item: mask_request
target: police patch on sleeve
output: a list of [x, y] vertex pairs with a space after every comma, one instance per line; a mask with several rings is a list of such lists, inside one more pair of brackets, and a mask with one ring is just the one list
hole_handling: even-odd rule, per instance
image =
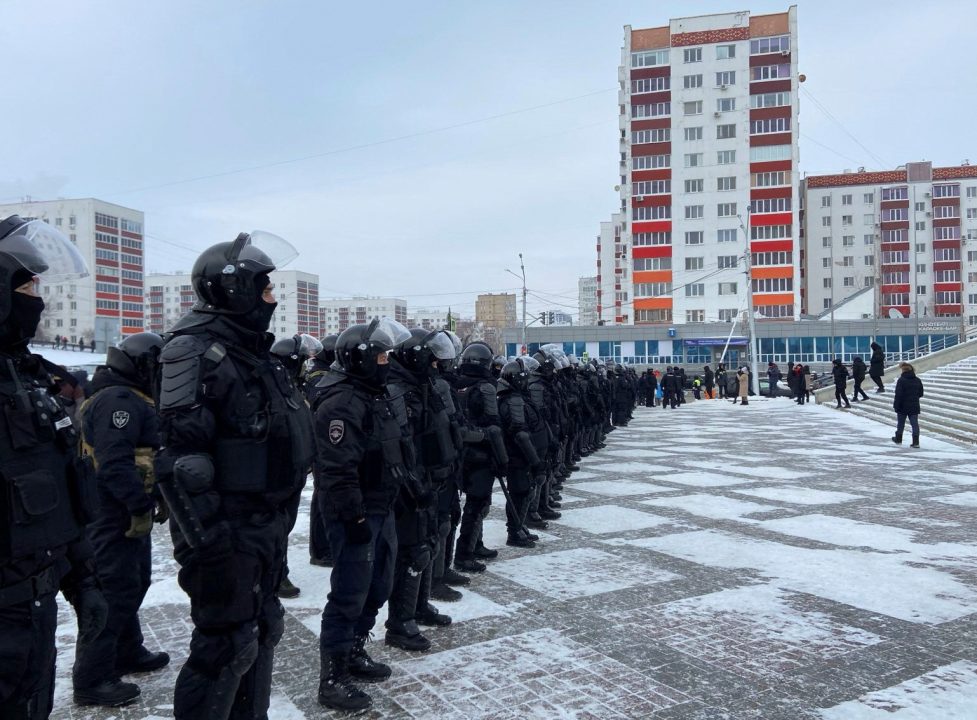
[[332, 444], [336, 445], [343, 439], [345, 432], [345, 424], [343, 420], [334, 419], [330, 421], [328, 432], [329, 439]]
[[112, 413], [112, 420], [113, 424], [116, 428], [121, 429], [127, 425], [130, 419], [130, 412], [120, 410]]

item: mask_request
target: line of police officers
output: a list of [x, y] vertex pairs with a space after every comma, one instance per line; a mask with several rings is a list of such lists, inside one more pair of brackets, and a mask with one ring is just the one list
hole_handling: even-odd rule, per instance
[[47, 224], [10, 217], [0, 225], [0, 506], [0, 718], [47, 718], [53, 707], [57, 591], [61, 591], [77, 612], [79, 632], [72, 678], [75, 703], [120, 706], [138, 699], [139, 687], [121, 676], [163, 668], [170, 656], [145, 647], [137, 613], [150, 583], [150, 534], [154, 523], [169, 521], [180, 585], [189, 597], [194, 633], [173, 693], [176, 718], [266, 718], [274, 652], [285, 628], [279, 595], [299, 593], [287, 579], [287, 541], [310, 468], [315, 478], [310, 535], [311, 561], [333, 567], [321, 631], [320, 704], [345, 711], [366, 708], [372, 701], [354, 682], [385, 680], [392, 671], [365, 650], [380, 607], [390, 601], [384, 642], [412, 652], [431, 647], [419, 627], [452, 623], [430, 600], [452, 601], [498, 551], [484, 546], [481, 533], [497, 479], [505, 496], [509, 546], [533, 548], [547, 520], [559, 517], [559, 490], [580, 457], [603, 447], [612, 418], [625, 425], [635, 404], [636, 377], [629, 369], [579, 361], [553, 345], [508, 362], [479, 341], [463, 349], [453, 333], [407, 329], [388, 318], [354, 326], [322, 343], [303, 335], [275, 341], [267, 329], [276, 304], [268, 274], [297, 254], [285, 241], [267, 233], [245, 233], [205, 250], [193, 267], [192, 283], [199, 302], [164, 338], [138, 333], [110, 350], [74, 426], [57, 400], [56, 378], [65, 371], [27, 350], [44, 306], [37, 292], [38, 275], [55, 282], [85, 275], [84, 263], [69, 240]]

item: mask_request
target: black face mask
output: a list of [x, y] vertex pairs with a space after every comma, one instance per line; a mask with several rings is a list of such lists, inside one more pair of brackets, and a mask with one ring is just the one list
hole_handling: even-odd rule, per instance
[[248, 329], [258, 333], [263, 333], [268, 331], [271, 319], [277, 307], [277, 303], [268, 303], [259, 299], [255, 307], [246, 314], [235, 316], [230, 316], [240, 324]]
[[0, 328], [0, 347], [15, 348], [25, 346], [35, 334], [40, 321], [40, 318], [45, 306], [42, 298], [19, 292], [12, 292], [10, 315]]
[[374, 374], [374, 381], [377, 387], [382, 387], [386, 382], [389, 374], [390, 364], [378, 365]]

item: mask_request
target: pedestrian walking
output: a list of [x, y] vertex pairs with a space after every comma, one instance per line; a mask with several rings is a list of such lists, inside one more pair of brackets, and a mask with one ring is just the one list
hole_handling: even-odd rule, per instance
[[768, 364], [767, 374], [768, 376], [768, 391], [771, 398], [776, 397], [777, 384], [782, 377], [782, 374], [778, 366], [772, 360]]
[[713, 399], [715, 396], [714, 392], [715, 386], [715, 376], [709, 365], [705, 365], [704, 368], [703, 382], [705, 387], [706, 395], [707, 399]]
[[920, 412], [920, 400], [924, 395], [924, 390], [922, 382], [916, 375], [913, 366], [907, 362], [901, 362], [899, 366], [902, 372], [896, 384], [893, 407], [897, 415], [897, 426], [895, 434], [891, 439], [895, 444], [901, 444], [906, 421], [908, 417], [911, 428], [912, 436], [911, 448], [919, 448], [920, 433], [918, 419]]
[[[737, 381], [738, 399], [742, 405], [748, 405], [749, 385], [749, 375], [747, 369], [744, 367], [737, 372]], [[734, 399], [733, 403], [737, 404], [737, 399]]]
[[883, 393], [885, 390], [882, 380], [884, 373], [884, 365], [885, 361], [884, 352], [881, 346], [876, 342], [871, 343], [872, 354], [870, 358], [870, 367], [869, 374], [872, 380], [876, 383], [877, 387], [876, 393]]
[[811, 371], [809, 365], [803, 365], [803, 380], [804, 378], [803, 391], [805, 402], [810, 402], [811, 396], [814, 389], [814, 379]]
[[867, 369], [865, 363], [860, 356], [856, 356], [853, 360], [852, 365], [852, 373], [854, 380], [854, 387], [852, 401], [855, 402], [859, 401], [859, 394], [861, 394], [863, 400], [869, 400], [868, 396], [861, 387], [861, 385], [865, 378]]
[[837, 403], [837, 409], [841, 409], [843, 400], [846, 409], [851, 407], [846, 392], [846, 387], [850, 374], [848, 370], [842, 363], [841, 359], [837, 358], [833, 360], [832, 374], [835, 386], [835, 396]]
[[803, 405], [806, 398], [805, 376], [802, 365], [798, 364], [793, 366], [788, 377], [788, 384], [792, 392], [792, 396], [799, 405]]

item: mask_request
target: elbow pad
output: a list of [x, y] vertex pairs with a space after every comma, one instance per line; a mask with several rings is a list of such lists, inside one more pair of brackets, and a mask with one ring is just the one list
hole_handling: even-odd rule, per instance
[[169, 508], [170, 514], [180, 529], [189, 545], [194, 549], [211, 544], [215, 538], [215, 533], [204, 529], [204, 523], [218, 513], [220, 502], [220, 498], [213, 489], [214, 479], [214, 467], [210, 456], [202, 454], [192, 454], [177, 458], [173, 465], [172, 481], [159, 482], [158, 486]]
[[525, 431], [516, 432], [515, 441], [525, 460], [531, 467], [539, 465], [541, 461], [537, 453], [531, 437], [529, 433]]

